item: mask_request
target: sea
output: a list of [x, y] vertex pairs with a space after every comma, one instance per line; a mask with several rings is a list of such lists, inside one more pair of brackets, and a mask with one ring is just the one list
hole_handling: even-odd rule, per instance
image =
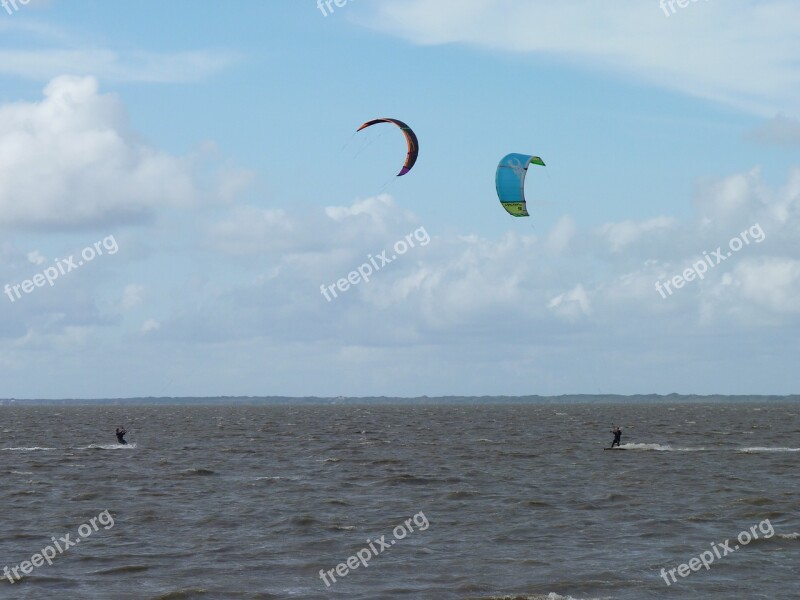
[[[0, 599], [136, 600], [399, 599], [442, 600], [514, 600], [799, 599], [800, 558], [800, 403], [672, 403], [229, 406], [0, 406]], [[622, 450], [609, 451], [611, 423], [622, 426]], [[118, 445], [113, 430], [124, 424], [129, 445]]]

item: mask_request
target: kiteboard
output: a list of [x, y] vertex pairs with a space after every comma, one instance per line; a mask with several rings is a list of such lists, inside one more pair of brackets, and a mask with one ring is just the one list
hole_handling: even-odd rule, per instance
[[612, 448], [603, 448], [603, 450], [619, 450], [623, 451], [628, 449], [626, 448], [614, 447]]

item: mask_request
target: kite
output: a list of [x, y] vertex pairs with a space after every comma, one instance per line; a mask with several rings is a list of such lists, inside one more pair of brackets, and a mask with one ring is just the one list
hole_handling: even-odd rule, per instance
[[382, 118], [366, 122], [358, 128], [357, 132], [379, 123], [390, 123], [395, 125], [402, 130], [406, 138], [408, 146], [408, 151], [405, 163], [397, 177], [407, 174], [413, 167], [417, 159], [419, 146], [417, 137], [411, 128], [401, 121], [389, 118]]
[[524, 186], [528, 168], [530, 164], [545, 166], [544, 162], [540, 157], [513, 153], [504, 157], [499, 163], [496, 174], [496, 187], [498, 196], [502, 206], [511, 215], [517, 217], [530, 216], [527, 211], [524, 190]]

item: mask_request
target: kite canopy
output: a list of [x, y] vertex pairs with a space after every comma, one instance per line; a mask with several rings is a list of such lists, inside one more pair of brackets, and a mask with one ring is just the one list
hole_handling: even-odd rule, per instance
[[502, 206], [511, 215], [517, 217], [529, 216], [526, 207], [524, 192], [524, 187], [528, 166], [534, 164], [541, 166], [546, 166], [540, 157], [513, 153], [503, 157], [498, 166], [496, 176], [496, 187], [498, 196]]
[[418, 140], [415, 134], [411, 128], [403, 122], [395, 119], [387, 118], [382, 118], [366, 122], [358, 128], [357, 132], [379, 123], [390, 123], [395, 125], [402, 130], [406, 138], [408, 146], [408, 151], [405, 163], [397, 176], [402, 176], [409, 172], [416, 162], [418, 154]]

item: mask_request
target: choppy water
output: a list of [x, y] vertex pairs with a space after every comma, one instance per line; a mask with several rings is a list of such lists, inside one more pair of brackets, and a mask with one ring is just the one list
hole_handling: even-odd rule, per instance
[[[102, 526], [15, 585], [0, 579], [0, 598], [31, 599], [58, 597], [83, 600], [328, 598], [359, 599], [618, 599], [798, 599], [796, 571], [800, 565], [798, 460], [800, 456], [800, 404], [665, 406], [620, 405], [199, 407], [0, 407], [0, 472], [1, 476], [0, 566], [14, 567], [69, 532], [74, 540], [81, 525], [108, 509], [114, 527]], [[776, 535], [754, 542], [667, 587], [660, 574], [768, 519]], [[319, 577], [378, 538], [394, 539], [393, 529], [418, 515], [412, 533], [327, 588]], [[611, 421], [622, 424], [624, 452], [606, 452]], [[128, 447], [116, 446], [113, 431], [121, 423], [131, 430]]]

